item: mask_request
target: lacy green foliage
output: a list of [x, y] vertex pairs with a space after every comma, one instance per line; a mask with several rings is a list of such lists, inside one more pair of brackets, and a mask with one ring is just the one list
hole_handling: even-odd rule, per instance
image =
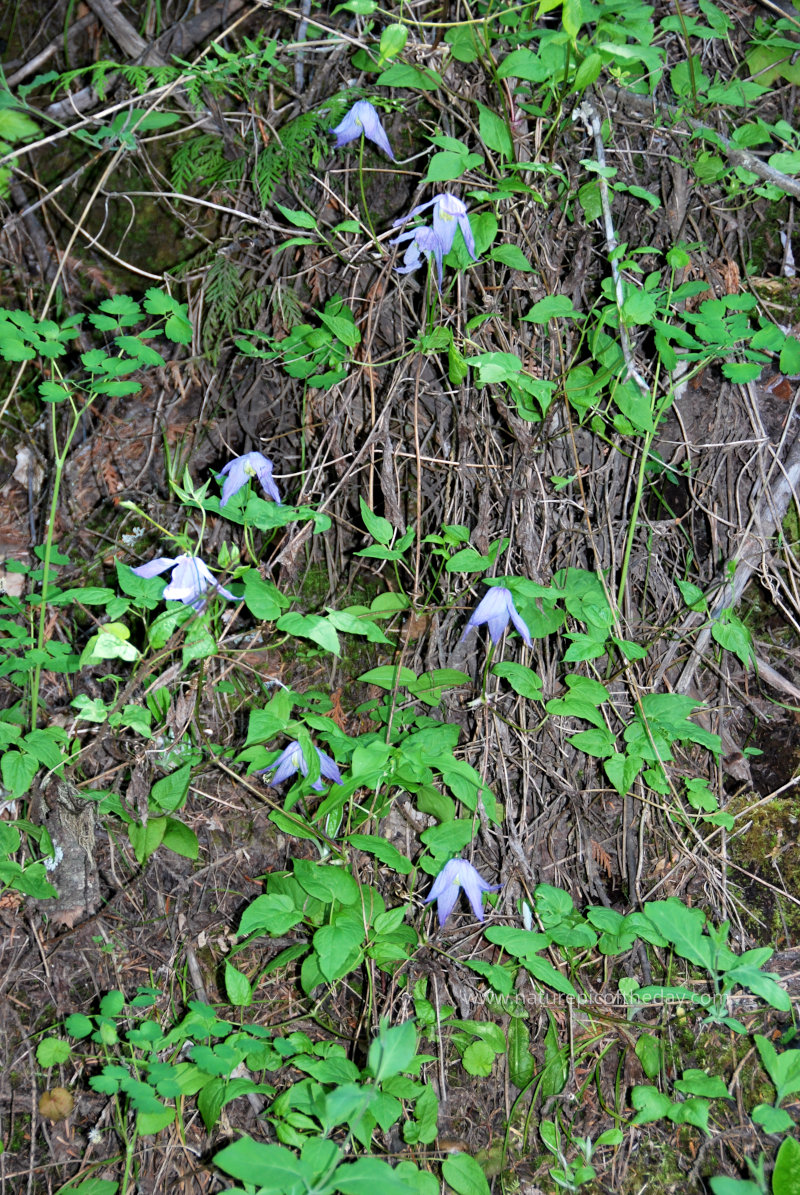
[[302, 114], [287, 123], [258, 151], [253, 168], [253, 180], [258, 192], [260, 201], [264, 206], [271, 201], [278, 185], [289, 179], [295, 187], [301, 186], [303, 180], [312, 170], [317, 168], [331, 145], [326, 133], [344, 106], [343, 101], [338, 101], [322, 112], [314, 111]]
[[244, 176], [246, 165], [246, 156], [229, 159], [225, 157], [225, 145], [220, 137], [204, 133], [184, 139], [174, 151], [172, 159], [172, 185], [177, 191], [186, 192], [196, 183], [217, 184], [234, 191]]
[[176, 58], [175, 63], [162, 65], [121, 63], [108, 59], [102, 59], [87, 66], [60, 73], [53, 71], [38, 76], [29, 84], [19, 88], [22, 99], [38, 88], [54, 82], [53, 95], [70, 90], [73, 84], [92, 87], [104, 100], [109, 79], [119, 74], [138, 95], [143, 95], [155, 87], [164, 87], [179, 80], [190, 101], [198, 110], [205, 106], [204, 91], [217, 98], [229, 93], [243, 100], [275, 80], [275, 74], [286, 70], [286, 66], [276, 60], [279, 44], [260, 33], [255, 39], [244, 38], [240, 49], [231, 53], [217, 43], [213, 43], [208, 53], [195, 63], [186, 63]]
[[205, 316], [202, 328], [202, 347], [211, 360], [215, 360], [223, 343], [239, 329], [243, 322], [257, 322], [267, 297], [264, 291], [255, 285], [251, 271], [242, 268], [228, 255], [217, 252], [212, 260], [205, 279], [204, 296], [204, 306]]

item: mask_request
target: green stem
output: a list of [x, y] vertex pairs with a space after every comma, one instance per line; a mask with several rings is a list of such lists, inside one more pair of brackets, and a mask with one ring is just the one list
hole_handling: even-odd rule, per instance
[[359, 143], [359, 182], [362, 206], [362, 216], [368, 227], [372, 237], [379, 251], [383, 253], [384, 251], [377, 238], [372, 222], [366, 198], [363, 169], [364, 139], [363, 134]]
[[[59, 453], [57, 443], [57, 427], [56, 408], [54, 403], [51, 410], [55, 473], [45, 541], [42, 568], [41, 597], [37, 638], [37, 648], [40, 654], [44, 651], [46, 628], [47, 602], [55, 526], [62, 476], [69, 449], [79, 426], [81, 417], [91, 404], [91, 398], [84, 410], [75, 410], [74, 400], [70, 399], [73, 407], [73, 422], [68, 432], [63, 451]], [[31, 709], [30, 718], [31, 730], [37, 729], [39, 696], [42, 668], [41, 662], [37, 662], [34, 668], [31, 683]]]

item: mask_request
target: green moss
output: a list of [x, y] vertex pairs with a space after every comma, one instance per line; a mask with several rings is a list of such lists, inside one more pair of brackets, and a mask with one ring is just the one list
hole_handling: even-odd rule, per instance
[[[776, 797], [745, 813], [747, 829], [742, 834], [731, 837], [728, 850], [731, 861], [747, 871], [790, 893], [800, 891], [800, 844], [797, 837], [800, 824], [800, 798]], [[766, 928], [754, 930], [758, 939], [777, 948], [794, 945], [800, 935], [800, 909], [792, 902], [783, 898], [771, 889], [753, 881], [744, 893], [744, 910], [750, 909]], [[733, 814], [744, 813], [753, 802], [753, 794], [744, 794], [732, 800], [727, 809]], [[742, 875], [732, 871], [731, 880], [741, 885]]]
[[621, 1188], [621, 1195], [633, 1195], [645, 1190], [667, 1195], [680, 1191], [685, 1194], [693, 1190], [698, 1190], [700, 1186], [688, 1187], [687, 1182], [687, 1154], [681, 1146], [661, 1135], [657, 1139], [643, 1142], [640, 1148], [633, 1154]]

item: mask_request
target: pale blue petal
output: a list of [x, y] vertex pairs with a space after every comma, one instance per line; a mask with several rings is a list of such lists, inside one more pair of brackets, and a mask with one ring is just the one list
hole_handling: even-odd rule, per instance
[[405, 223], [430, 207], [438, 201], [438, 196], [426, 202], [416, 206], [406, 215], [393, 221], [393, 226], [396, 227]]
[[511, 619], [516, 629], [528, 647], [532, 648], [532, 640], [530, 631], [524, 620], [515, 608], [513, 601], [513, 597], [509, 597], [509, 611]]
[[315, 748], [320, 761], [320, 765], [321, 775], [339, 785], [342, 783], [341, 773], [335, 761], [319, 748]]
[[340, 123], [329, 131], [337, 137], [336, 148], [340, 148], [363, 135], [372, 140], [393, 162], [395, 158], [377, 111], [369, 101], [358, 101], [351, 108]]
[[222, 508], [246, 484], [251, 477], [257, 477], [266, 494], [280, 505], [280, 495], [272, 477], [273, 463], [260, 452], [251, 452], [235, 458], [223, 467], [221, 472], [226, 478], [223, 487], [220, 505]]
[[274, 762], [266, 768], [259, 770], [256, 774], [261, 774], [275, 770], [273, 774], [268, 783], [273, 786], [282, 783], [297, 773], [298, 769], [302, 770], [303, 774], [307, 774], [307, 768], [299, 742], [293, 741], [285, 748]]
[[164, 572], [175, 565], [175, 558], [158, 558], [154, 560], [132, 568], [132, 572], [144, 578], [151, 578]]

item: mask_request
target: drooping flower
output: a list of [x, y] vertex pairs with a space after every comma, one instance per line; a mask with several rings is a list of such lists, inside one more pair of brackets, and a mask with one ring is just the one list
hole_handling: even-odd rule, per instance
[[436, 878], [425, 904], [437, 899], [437, 912], [440, 927], [444, 925], [454, 906], [460, 889], [464, 889], [475, 917], [483, 923], [484, 917], [482, 903], [482, 893], [500, 891], [501, 885], [489, 885], [472, 864], [462, 859], [453, 859], [448, 862]]
[[357, 101], [350, 109], [339, 124], [329, 131], [337, 136], [336, 149], [364, 135], [372, 141], [394, 162], [395, 158], [377, 111], [369, 101]]
[[249, 478], [256, 477], [267, 495], [277, 503], [281, 503], [280, 493], [273, 479], [273, 463], [260, 452], [251, 452], [235, 458], [224, 466], [221, 472], [225, 477], [220, 505], [222, 508], [242, 488], [246, 485]]
[[235, 595], [219, 584], [205, 563], [199, 557], [182, 554], [174, 558], [159, 558], [131, 569], [135, 574], [149, 579], [172, 568], [172, 574], [169, 582], [163, 592], [164, 599], [180, 601], [193, 607], [198, 610], [202, 610], [205, 604], [205, 597], [209, 590], [229, 600], [238, 601]]
[[[299, 771], [303, 776], [308, 776], [309, 768], [299, 741], [292, 741], [272, 764], [256, 773], [258, 775], [275, 770], [268, 783], [272, 786], [282, 783]], [[315, 746], [314, 748], [319, 758], [321, 777], [331, 780], [341, 786], [342, 780], [338, 766], [327, 754]], [[310, 785], [315, 791], [322, 792], [323, 786], [319, 778]]]
[[470, 630], [484, 624], [488, 625], [490, 637], [495, 645], [498, 643], [510, 619], [528, 647], [532, 646], [531, 634], [528, 627], [515, 608], [511, 591], [503, 586], [495, 586], [490, 588], [473, 613], [462, 636], [462, 640], [466, 637]]
[[403, 224], [432, 206], [433, 210], [432, 226], [444, 255], [450, 251], [454, 241], [457, 228], [461, 229], [466, 248], [471, 258], [477, 260], [473, 233], [469, 221], [465, 204], [452, 194], [445, 192], [414, 208], [406, 216], [393, 222], [395, 227]]
[[389, 244], [396, 244], [406, 241], [411, 241], [404, 253], [404, 265], [395, 267], [398, 273], [405, 274], [417, 269], [422, 263], [423, 258], [429, 261], [432, 255], [437, 267], [438, 286], [441, 291], [443, 272], [443, 256], [447, 251], [434, 230], [427, 226], [421, 226], [403, 232]]

